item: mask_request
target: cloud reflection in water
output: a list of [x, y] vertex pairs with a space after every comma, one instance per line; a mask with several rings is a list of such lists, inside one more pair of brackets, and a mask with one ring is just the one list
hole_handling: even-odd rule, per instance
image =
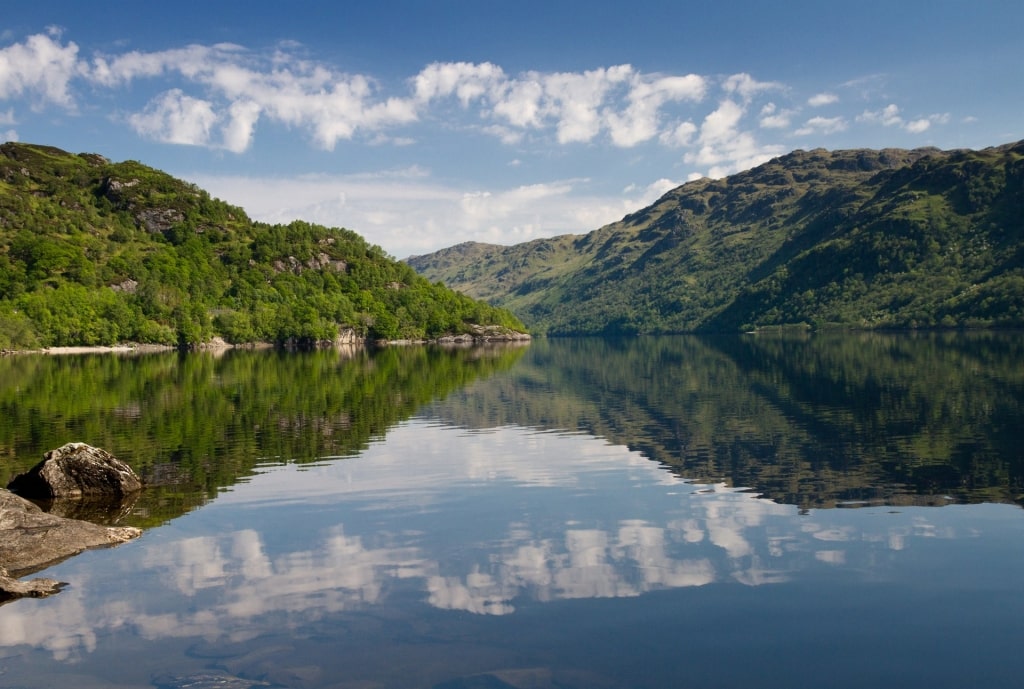
[[292, 465], [269, 467], [204, 508], [149, 533], [139, 542], [74, 559], [54, 569], [76, 585], [51, 600], [23, 602], [3, 608], [0, 646], [27, 645], [43, 649], [62, 661], [93, 650], [98, 636], [127, 627], [146, 640], [193, 637], [242, 641], [272, 630], [297, 629], [328, 616], [415, 600], [440, 609], [491, 615], [512, 615], [519, 607], [568, 599], [630, 597], [657, 590], [733, 582], [752, 586], [784, 582], [813, 567], [879, 568], [918, 538], [961, 538], [953, 527], [935, 527], [920, 510], [873, 520], [850, 517], [872, 513], [872, 509], [801, 513], [797, 509], [724, 487], [689, 485], [636, 452], [579, 434], [539, 433], [511, 427], [478, 434], [414, 421], [401, 425], [359, 457], [303, 467]]

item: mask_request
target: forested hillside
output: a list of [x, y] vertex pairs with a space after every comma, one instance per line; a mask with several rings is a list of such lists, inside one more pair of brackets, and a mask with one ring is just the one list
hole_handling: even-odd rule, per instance
[[407, 260], [423, 275], [512, 310], [533, 329], [551, 334], [724, 331], [788, 325], [888, 328], [1023, 326], [1024, 310], [1024, 142], [976, 151], [905, 150], [795, 151], [756, 168], [719, 180], [703, 179], [680, 186], [649, 207], [586, 235], [567, 235], [508, 247], [470, 243]]
[[113, 163], [96, 154], [74, 155], [52, 147], [9, 143], [0, 146], [0, 348], [109, 344], [131, 342], [190, 346], [220, 336], [233, 343], [265, 341], [305, 344], [336, 339], [340, 331], [350, 331], [356, 338], [419, 339], [472, 332], [477, 325], [522, 330], [522, 324], [511, 314], [429, 282], [352, 231], [297, 222], [272, 226], [250, 220], [243, 210], [213, 198], [203, 190], [134, 161]]

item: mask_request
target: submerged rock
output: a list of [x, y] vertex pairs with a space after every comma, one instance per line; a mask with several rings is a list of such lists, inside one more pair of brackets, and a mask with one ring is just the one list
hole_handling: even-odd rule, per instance
[[25, 497], [49, 499], [53, 498], [106, 495], [113, 496], [123, 496], [136, 492], [142, 488], [142, 482], [131, 467], [104, 450], [82, 443], [69, 443], [45, 454], [42, 461], [27, 472], [18, 476], [9, 483], [8, 489]]
[[4, 489], [0, 489], [0, 603], [24, 596], [43, 597], [58, 592], [63, 584], [49, 579], [38, 579], [26, 582], [17, 581], [17, 577], [32, 573], [90, 548], [115, 545], [141, 536], [141, 530], [133, 527], [108, 527], [62, 517], [44, 512], [35, 504]]
[[158, 689], [253, 689], [274, 686], [264, 681], [246, 679], [218, 671], [211, 671], [185, 676], [164, 675], [153, 679], [152, 685]]

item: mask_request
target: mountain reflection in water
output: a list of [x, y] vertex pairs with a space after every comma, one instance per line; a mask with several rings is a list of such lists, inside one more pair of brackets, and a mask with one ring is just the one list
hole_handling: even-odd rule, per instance
[[[1024, 631], [1024, 512], [1020, 508], [1021, 457], [1010, 431], [1024, 422], [1020, 341], [1015, 335], [977, 337], [685, 338], [535, 342], [530, 348], [482, 353], [396, 350], [341, 360], [326, 353], [286, 356], [250, 353], [113, 363], [82, 360], [86, 384], [132, 392], [76, 407], [33, 392], [61, 385], [52, 365], [32, 361], [19, 385], [0, 389], [0, 403], [13, 412], [0, 427], [7, 436], [55, 446], [38, 411], [47, 406], [62, 428], [103, 428], [115, 454], [121, 437], [135, 456], [156, 455], [149, 473], [183, 477], [140, 505], [170, 510], [139, 541], [73, 558], [42, 573], [72, 584], [53, 599], [20, 601], [0, 608], [0, 687], [184, 687], [202, 677], [233, 678], [247, 687], [365, 688], [789, 686], [812, 679], [831, 686], [1017, 686], [1016, 647]], [[176, 411], [182, 432], [148, 413]], [[111, 411], [127, 404], [140, 411], [129, 420]], [[0, 359], [0, 381], [20, 375]], [[192, 409], [188, 394], [205, 401], [207, 412]], [[129, 519], [154, 523], [137, 505]]]

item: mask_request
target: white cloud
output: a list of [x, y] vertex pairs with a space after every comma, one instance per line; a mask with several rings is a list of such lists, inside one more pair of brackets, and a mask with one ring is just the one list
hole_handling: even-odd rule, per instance
[[36, 34], [19, 43], [0, 49], [0, 99], [9, 99], [27, 95], [34, 99], [37, 107], [45, 103], [51, 103], [70, 109], [74, 108], [74, 100], [69, 90], [71, 80], [78, 75], [77, 45], [73, 43], [62, 45], [50, 35]]
[[787, 109], [779, 109], [775, 103], [770, 102], [763, 106], [760, 112], [760, 118], [759, 123], [760, 127], [767, 129], [783, 129], [789, 127], [795, 111]]
[[505, 81], [505, 75], [501, 68], [490, 63], [434, 63], [423, 69], [413, 80], [414, 91], [416, 99], [425, 103], [435, 99], [456, 95], [465, 108], [471, 101], [478, 99], [490, 92], [498, 85]]
[[745, 72], [729, 76], [723, 83], [723, 88], [726, 93], [738, 95], [745, 103], [749, 103], [754, 96], [767, 91], [776, 90], [780, 90], [785, 87], [779, 82], [764, 82], [758, 81]]
[[0, 126], [8, 126], [17, 124], [13, 109], [9, 109], [5, 112], [0, 112]]
[[661, 178], [650, 184], [644, 189], [642, 194], [636, 200], [637, 207], [645, 207], [652, 204], [670, 191], [680, 186], [682, 182], [677, 181], [666, 178]]
[[[409, 123], [417, 119], [416, 104], [409, 98], [378, 98], [376, 84], [366, 76], [337, 73], [322, 65], [300, 59], [280, 50], [268, 59], [262, 59], [233, 44], [219, 44], [212, 46], [189, 46], [185, 48], [149, 53], [135, 51], [111, 58], [101, 56], [94, 59], [87, 74], [94, 83], [109, 87], [124, 87], [139, 79], [160, 77], [183, 79], [179, 92], [193, 84], [204, 88], [205, 98], [216, 121], [225, 121], [221, 141], [205, 140], [204, 144], [238, 152], [246, 150], [251, 144], [258, 119], [264, 117], [278, 123], [306, 129], [321, 148], [331, 151], [339, 140], [352, 139], [358, 131], [375, 132], [392, 125]], [[175, 141], [173, 133], [149, 131], [149, 136], [162, 141]], [[131, 116], [130, 121], [143, 119], [154, 125], [149, 111]]]
[[838, 116], [833, 118], [819, 117], [813, 117], [807, 120], [803, 126], [795, 131], [795, 135], [802, 136], [817, 134], [831, 134], [847, 130], [848, 125], [846, 119]]
[[674, 128], [663, 133], [660, 138], [661, 142], [665, 145], [673, 147], [681, 147], [690, 145], [694, 136], [698, 130], [697, 126], [689, 121], [678, 123]]
[[218, 197], [245, 209], [253, 218], [270, 223], [285, 223], [299, 219], [326, 225], [351, 228], [395, 257], [427, 253], [458, 242], [470, 240], [501, 244], [510, 244], [567, 233], [585, 233], [615, 221], [653, 202], [680, 183], [664, 177], [648, 185], [632, 186], [617, 194], [599, 195], [588, 192], [589, 180], [582, 179], [557, 180], [545, 183], [489, 188], [463, 188], [439, 184], [420, 168], [387, 171], [372, 175], [307, 175], [290, 178], [193, 175], [181, 175]]
[[720, 103], [719, 108], [707, 115], [701, 127], [701, 142], [706, 144], [711, 143], [724, 143], [735, 136], [737, 126], [744, 113], [743, 108], [731, 100], [725, 100]]
[[921, 133], [928, 130], [934, 124], [945, 124], [949, 122], [951, 116], [947, 113], [933, 114], [929, 116], [908, 121], [903, 118], [899, 107], [894, 104], [890, 104], [881, 110], [875, 111], [865, 111], [855, 119], [859, 122], [873, 124], [880, 124], [887, 127], [898, 127], [912, 134]]
[[658, 135], [660, 110], [666, 103], [684, 100], [699, 101], [703, 98], [706, 91], [706, 84], [703, 78], [693, 74], [680, 77], [665, 77], [648, 81], [641, 78], [635, 79], [627, 99], [629, 104], [623, 113], [609, 112], [606, 117], [612, 142], [618, 146], [629, 147], [650, 139]]
[[838, 96], [828, 92], [814, 95], [808, 99], [807, 104], [812, 107], [821, 107], [837, 103], [839, 100]]
[[590, 142], [599, 132], [602, 125], [600, 110], [607, 94], [612, 87], [625, 81], [632, 75], [632, 68], [626, 65], [606, 69], [602, 68], [581, 73], [558, 73], [545, 76], [545, 92], [550, 108], [555, 115], [557, 139], [560, 144]]
[[926, 118], [922, 118], [905, 123], [904, 128], [907, 131], [911, 133], [920, 133], [925, 131], [930, 128], [931, 124], [930, 120]]
[[684, 155], [684, 162], [708, 167], [708, 177], [717, 178], [758, 165], [783, 152], [783, 147], [776, 145], [760, 145], [749, 131], [742, 131], [739, 126], [745, 112], [744, 107], [734, 101], [727, 99], [722, 101], [717, 109], [706, 116], [700, 128], [700, 134], [696, 143], [697, 150]]
[[882, 124], [884, 126], [902, 126], [903, 120], [901, 116], [899, 107], [894, 104], [890, 104], [881, 110], [875, 111], [865, 111], [857, 117], [857, 121], [861, 122]]
[[463, 108], [479, 103], [479, 117], [497, 122], [483, 130], [499, 136], [505, 143], [519, 143], [526, 131], [542, 131], [553, 128], [556, 140], [561, 144], [588, 143], [604, 132], [615, 146], [630, 147], [664, 134], [661, 127], [662, 111], [667, 104], [683, 101], [701, 101], [706, 93], [706, 79], [697, 75], [670, 76], [641, 74], [628, 64], [579, 72], [544, 73], [531, 71], [512, 78], [492, 64], [436, 63], [429, 66], [412, 80], [416, 103], [427, 104], [438, 99], [456, 97]]
[[176, 71], [188, 79], [193, 80], [240, 56], [244, 51], [241, 47], [227, 44], [219, 44], [211, 47], [196, 45], [191, 45], [184, 48], [153, 52], [134, 51], [111, 57], [97, 55], [88, 67], [87, 76], [92, 82], [108, 87], [125, 86], [138, 79], [152, 78]]
[[14, 129], [10, 129], [0, 134], [0, 137], [6, 142], [15, 142], [19, 140], [18, 134]]
[[240, 153], [248, 149], [252, 142], [255, 131], [255, 126], [261, 111], [260, 105], [251, 101], [236, 101], [229, 109], [229, 122], [223, 127], [223, 137], [224, 147], [231, 152]]
[[209, 141], [210, 132], [218, 118], [209, 102], [192, 98], [176, 88], [163, 94], [149, 103], [143, 112], [129, 116], [128, 121], [134, 130], [141, 135], [161, 142], [188, 145], [206, 145]]
[[524, 131], [501, 125], [489, 125], [480, 130], [499, 139], [504, 145], [517, 145], [524, 139]]
[[503, 85], [500, 99], [493, 103], [493, 114], [505, 120], [512, 126], [522, 128], [541, 128], [543, 119], [542, 100], [544, 96], [544, 87], [538, 78], [530, 77]]

